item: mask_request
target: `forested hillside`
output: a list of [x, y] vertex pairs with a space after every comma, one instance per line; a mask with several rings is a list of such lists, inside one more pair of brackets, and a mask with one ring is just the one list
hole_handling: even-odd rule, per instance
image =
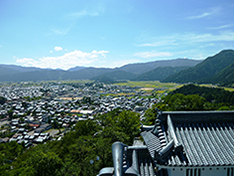
[[[202, 62], [193, 67], [191, 67], [185, 70], [183, 70], [170, 76], [162, 81], [171, 82], [186, 83], [191, 82], [196, 83], [203, 83], [201, 82], [207, 83], [211, 83], [212, 81], [212, 77], [213, 77], [221, 71], [234, 63], [234, 51], [232, 50], [224, 50], [219, 53], [211, 57], [209, 57]], [[221, 80], [217, 79], [216, 82], [217, 83], [224, 81], [229, 81], [227, 80]]]
[[217, 82], [221, 83], [219, 84], [227, 87], [232, 87], [234, 82], [234, 64], [232, 64], [230, 65], [224, 69], [222, 70], [217, 74], [211, 78], [211, 83], [216, 84]]
[[197, 86], [192, 84], [188, 84], [190, 85], [186, 85], [180, 88], [175, 90], [176, 91], [171, 92], [171, 95], [177, 94], [178, 93], [186, 95], [192, 95], [196, 94], [202, 97], [207, 101], [209, 102], [222, 103], [227, 103], [231, 105], [234, 105], [234, 92], [227, 91], [222, 88], [214, 88]]
[[189, 68], [185, 66], [181, 67], [159, 67], [155, 69], [148, 72], [142, 74], [133, 79], [135, 81], [152, 81], [156, 80], [161, 81], [170, 75], [174, 74], [180, 71]]
[[99, 170], [104, 167], [112, 166], [112, 158], [111, 147], [114, 142], [120, 141], [131, 146], [134, 137], [139, 136], [140, 128], [139, 115], [133, 112], [127, 111], [116, 110], [104, 115], [99, 115], [96, 117], [97, 121], [91, 120], [83, 121], [79, 121], [71, 132], [65, 134], [65, 136], [59, 141], [50, 141], [45, 144], [40, 144], [29, 149], [25, 149], [20, 145], [15, 142], [5, 143], [0, 144], [0, 176], [27, 176], [69, 176], [74, 175], [81, 176], [86, 176], [97, 175]]
[[219, 88], [213, 88], [197, 86], [192, 84], [188, 85], [186, 85], [169, 93], [167, 96], [163, 97], [161, 101], [158, 103], [154, 104], [152, 108], [147, 110], [145, 114], [145, 119], [143, 123], [151, 125], [154, 124], [157, 112], [156, 109], [158, 109], [162, 111], [197, 111], [220, 110], [234, 110], [234, 92], [227, 91], [223, 89]]

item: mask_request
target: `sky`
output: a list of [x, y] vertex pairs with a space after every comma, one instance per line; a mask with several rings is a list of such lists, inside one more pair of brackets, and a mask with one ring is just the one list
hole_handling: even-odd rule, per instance
[[141, 63], [159, 60], [167, 60], [181, 58], [185, 58], [201, 60], [214, 55], [225, 49], [234, 49], [234, 0], [228, 0], [150, 0], [52, 0], [0, 0], [0, 64], [10, 64], [31, 67], [62, 69], [66, 70], [77, 66], [92, 67], [104, 67], [113, 68], [132, 63]]

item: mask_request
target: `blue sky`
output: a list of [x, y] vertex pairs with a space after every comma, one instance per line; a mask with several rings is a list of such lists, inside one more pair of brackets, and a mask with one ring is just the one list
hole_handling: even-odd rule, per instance
[[163, 1], [159, 0], [89, 0], [85, 1], [81, 0], [42, 0], [38, 1], [30, 0], [0, 0], [0, 64], [12, 64], [16, 65], [40, 67], [40, 68], [67, 69], [77, 66], [81, 66], [108, 67], [112, 68], [121, 66], [130, 63], [134, 63], [181, 58], [198, 59], [204, 59], [217, 53], [224, 49], [234, 49], [234, 0], [167, 0]]

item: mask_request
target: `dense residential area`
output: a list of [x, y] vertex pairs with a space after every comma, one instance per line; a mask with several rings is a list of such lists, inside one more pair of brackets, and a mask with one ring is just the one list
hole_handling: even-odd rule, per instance
[[60, 140], [63, 135], [73, 127], [79, 121], [90, 119], [94, 119], [95, 114], [104, 114], [116, 109], [123, 109], [132, 111], [140, 114], [140, 117], [143, 118], [145, 111], [158, 101], [156, 98], [146, 98], [149, 94], [138, 87], [134, 87], [111, 85], [106, 85], [102, 83], [94, 83], [78, 84], [75, 86], [59, 84], [52, 84], [48, 83], [41, 86], [25, 86], [20, 85], [8, 86], [2, 86], [0, 89], [0, 96], [5, 98], [5, 102], [0, 105], [0, 115], [1, 119], [0, 124], [1, 128], [0, 132], [1, 136], [0, 143], [15, 141], [19, 144], [22, 144], [26, 147], [36, 144], [45, 142], [48, 140]]

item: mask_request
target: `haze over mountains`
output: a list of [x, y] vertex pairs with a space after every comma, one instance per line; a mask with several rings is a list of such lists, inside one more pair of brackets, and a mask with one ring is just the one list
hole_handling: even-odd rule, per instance
[[130, 64], [117, 68], [112, 69], [110, 68], [104, 68], [84, 67], [80, 66], [72, 68], [66, 71], [57, 69], [58, 70], [36, 68], [32, 67], [24, 67], [12, 65], [0, 65], [0, 81], [36, 81], [59, 80], [78, 80], [87, 79], [106, 82], [111, 83], [119, 81], [133, 80], [134, 81], [149, 81], [158, 80], [164, 82], [172, 82], [185, 83], [189, 82], [223, 84], [230, 84], [234, 82], [234, 50], [224, 50], [219, 53], [204, 60], [180, 59], [169, 60], [165, 60], [143, 63], [138, 63]]
[[182, 67], [187, 68], [195, 65], [201, 62], [200, 60], [182, 59], [177, 59], [173, 60], [157, 61], [152, 62], [142, 63], [131, 64], [118, 68], [105, 68], [83, 67], [77, 66], [79, 67], [72, 68], [66, 71], [64, 70], [59, 70], [45, 69], [30, 67], [26, 67], [11, 65], [0, 65], [0, 81], [36, 81], [57, 80], [81, 80], [83, 79], [100, 80], [103, 78], [109, 78], [113, 81], [124, 80], [142, 80], [139, 76], [155, 69], [161, 67], [170, 67], [174, 69], [177, 67]]

